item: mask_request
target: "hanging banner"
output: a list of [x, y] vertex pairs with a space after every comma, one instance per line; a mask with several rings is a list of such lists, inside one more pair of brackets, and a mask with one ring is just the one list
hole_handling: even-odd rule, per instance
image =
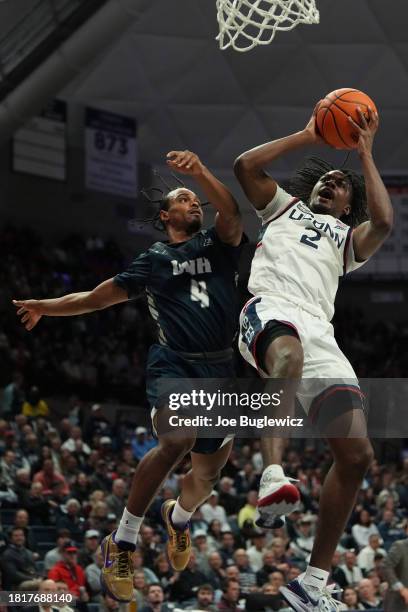
[[135, 198], [137, 194], [137, 125], [135, 119], [91, 108], [86, 108], [85, 114], [86, 188], [131, 198]]
[[66, 135], [67, 107], [66, 102], [57, 99], [50, 102], [48, 106], [37, 116], [33, 118], [15, 133], [13, 138], [12, 159], [12, 167], [15, 171], [62, 181], [66, 181]]

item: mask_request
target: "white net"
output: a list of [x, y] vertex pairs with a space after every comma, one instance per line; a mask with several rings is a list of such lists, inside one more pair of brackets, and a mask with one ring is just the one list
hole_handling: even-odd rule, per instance
[[217, 0], [217, 18], [219, 25], [219, 32], [217, 39], [222, 50], [231, 47], [237, 51], [243, 52], [248, 51], [256, 46], [269, 44], [273, 39], [277, 31], [289, 31], [299, 24], [319, 24], [319, 12], [316, 7], [315, 0]]

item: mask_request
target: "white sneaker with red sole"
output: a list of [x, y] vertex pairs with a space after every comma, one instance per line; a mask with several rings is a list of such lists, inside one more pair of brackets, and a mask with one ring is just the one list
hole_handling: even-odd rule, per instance
[[258, 510], [261, 516], [270, 521], [272, 517], [278, 517], [282, 515], [287, 515], [294, 511], [299, 505], [300, 499], [300, 494], [298, 488], [293, 484], [296, 480], [285, 476], [281, 465], [270, 465], [264, 471], [261, 479], [257, 505]]

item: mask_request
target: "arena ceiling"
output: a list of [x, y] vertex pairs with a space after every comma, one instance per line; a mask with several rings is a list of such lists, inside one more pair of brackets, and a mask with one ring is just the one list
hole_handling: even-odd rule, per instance
[[[219, 50], [215, 38], [217, 31], [215, 0], [134, 0], [144, 8], [140, 15], [117, 42], [65, 89], [64, 96], [71, 100], [129, 114], [138, 118], [142, 159], [161, 165], [164, 151], [175, 148], [196, 150], [212, 169], [229, 169], [237, 154], [257, 144], [303, 128], [316, 101], [326, 93], [340, 87], [354, 87], [365, 91], [377, 102], [382, 122], [376, 145], [376, 158], [383, 172], [408, 172], [408, 1], [401, 0], [316, 0], [322, 16], [319, 25], [303, 25], [288, 33], [279, 33], [272, 44], [246, 53]], [[275, 166], [277, 173], [286, 174], [302, 154], [278, 162]], [[343, 159], [343, 155], [335, 152], [335, 159]]]

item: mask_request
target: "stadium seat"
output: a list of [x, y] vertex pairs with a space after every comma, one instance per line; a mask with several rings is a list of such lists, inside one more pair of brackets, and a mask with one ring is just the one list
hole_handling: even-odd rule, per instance
[[48, 542], [52, 541], [56, 542], [56, 528], [51, 526], [43, 526], [33, 525], [32, 530], [37, 542]]
[[17, 510], [11, 509], [1, 509], [0, 512], [0, 523], [4, 525], [12, 525], [14, 522], [14, 518], [16, 511]]

